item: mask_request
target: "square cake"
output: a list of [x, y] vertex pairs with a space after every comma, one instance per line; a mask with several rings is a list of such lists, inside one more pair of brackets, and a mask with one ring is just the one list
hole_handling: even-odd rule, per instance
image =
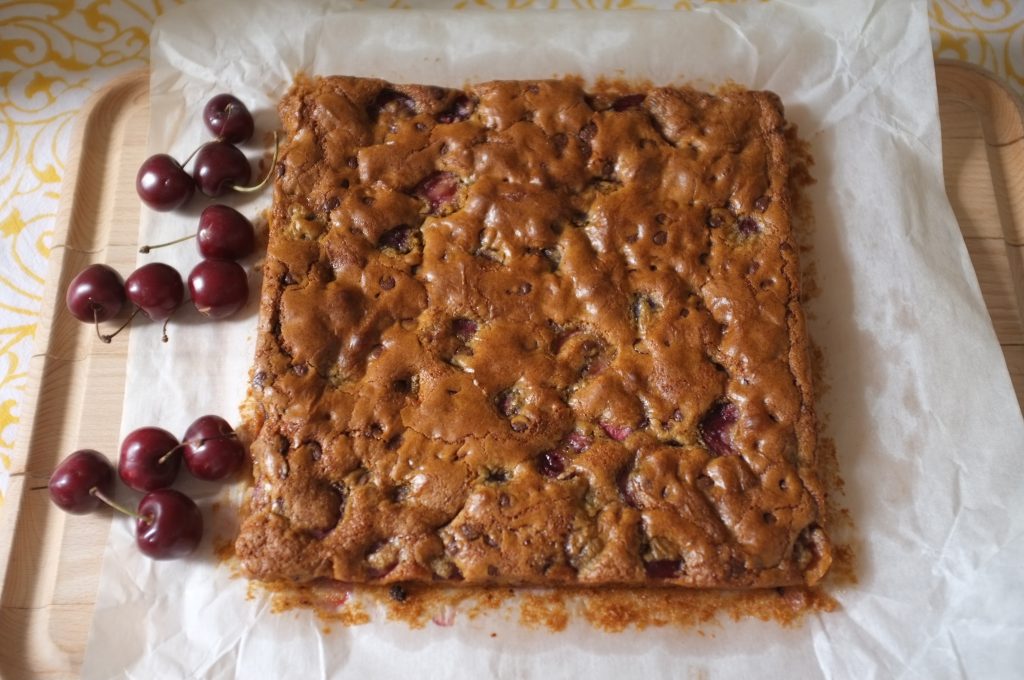
[[578, 79], [486, 82], [458, 90], [351, 77], [302, 78], [279, 104], [286, 135], [276, 173], [251, 396], [253, 485], [235, 548], [250, 576], [267, 581], [438, 582], [469, 585], [763, 587], [817, 582], [828, 569], [832, 554], [824, 526], [824, 493], [818, 480], [812, 391], [791, 214], [787, 128], [779, 99], [772, 93], [733, 89], [713, 95], [691, 89], [601, 84], [588, 91]]

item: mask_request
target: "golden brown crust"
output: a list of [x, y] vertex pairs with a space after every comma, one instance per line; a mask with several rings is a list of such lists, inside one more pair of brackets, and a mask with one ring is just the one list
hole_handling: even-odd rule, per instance
[[823, 528], [823, 495], [816, 473], [813, 402], [791, 224], [784, 117], [774, 94], [736, 90], [714, 96], [684, 88], [651, 88], [638, 95], [606, 84], [588, 93], [575, 81], [498, 81], [455, 90], [337, 77], [299, 80], [279, 106], [287, 137], [277, 172], [252, 389], [257, 435], [252, 451], [255, 483], [236, 549], [252, 576], [266, 580], [330, 578], [346, 581], [446, 580], [474, 584], [642, 584], [712, 587], [765, 587], [817, 581], [828, 567], [830, 550]]

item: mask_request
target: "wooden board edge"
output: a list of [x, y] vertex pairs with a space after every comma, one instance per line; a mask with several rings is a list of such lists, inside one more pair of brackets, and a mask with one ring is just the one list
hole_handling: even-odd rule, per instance
[[145, 94], [149, 86], [149, 69], [138, 69], [117, 77], [89, 98], [79, 113], [69, 143], [65, 174], [55, 222], [54, 243], [49, 259], [39, 318], [34, 340], [22, 406], [22, 417], [12, 457], [10, 483], [0, 511], [0, 603], [5, 602], [14, 541], [25, 497], [25, 492], [29, 486], [45, 485], [49, 479], [29, 473], [29, 457], [36, 439], [35, 422], [41, 388], [56, 363], [75, 361], [53, 357], [51, 332], [54, 317], [63, 303], [62, 276], [69, 253], [75, 249], [66, 246], [74, 230], [73, 219], [76, 203], [86, 199], [91, 180], [75, 170], [80, 167], [86, 142], [92, 130], [107, 123], [101, 115], [116, 101]]

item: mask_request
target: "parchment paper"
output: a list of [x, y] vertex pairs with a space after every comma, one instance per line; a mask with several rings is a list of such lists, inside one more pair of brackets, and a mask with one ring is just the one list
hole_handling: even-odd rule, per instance
[[[311, 613], [270, 614], [265, 597], [246, 600], [246, 583], [217, 564], [207, 538], [197, 559], [155, 563], [136, 552], [130, 521], [116, 519], [109, 540], [84, 672], [87, 678], [536, 677], [540, 678], [777, 677], [1009, 677], [1024, 668], [1024, 592], [1021, 588], [1024, 426], [963, 242], [943, 190], [935, 85], [925, 2], [761, 3], [707, 6], [684, 12], [409, 12], [357, 13], [269, 1], [193, 4], [167, 12], [153, 30], [150, 149], [183, 157], [207, 137], [199, 114], [207, 97], [228, 90], [255, 106], [261, 131], [276, 127], [274, 104], [299, 69], [456, 86], [473, 79], [545, 77], [558, 74], [611, 75], [711, 85], [728, 80], [780, 93], [790, 118], [812, 144], [817, 182], [810, 191], [816, 222], [813, 246], [821, 294], [810, 304], [810, 333], [826, 355], [829, 389], [819, 404], [837, 444], [847, 494], [842, 500], [856, 521], [858, 585], [838, 591], [839, 612], [813, 616], [797, 630], [759, 621], [725, 621], [709, 636], [671, 628], [608, 634], [574, 622], [564, 634], [527, 630], [498, 618], [419, 630], [381, 621], [324, 635]], [[246, 388], [256, 323], [254, 299], [247, 312], [231, 322], [209, 323], [188, 312], [171, 327], [167, 345], [154, 323], [132, 329], [123, 430], [157, 423], [179, 434], [202, 412], [236, 416]], [[141, 211], [141, 240], [155, 242], [193, 231], [201, 200], [187, 216]], [[207, 535], [230, 530], [230, 510], [212, 511], [217, 487], [192, 483], [214, 528]], [[198, 259], [191, 245], [150, 255], [187, 271]], [[251, 216], [269, 202], [268, 192], [240, 207]], [[257, 139], [245, 149], [255, 158], [267, 148]]]

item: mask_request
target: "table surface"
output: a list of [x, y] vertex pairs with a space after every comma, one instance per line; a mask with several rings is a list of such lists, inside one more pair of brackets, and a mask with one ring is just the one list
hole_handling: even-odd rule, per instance
[[[18, 424], [46, 272], [72, 122], [86, 99], [116, 76], [148, 64], [150, 27], [168, 5], [183, 0], [113, 0], [103, 3], [49, 3], [0, 0], [0, 89], [0, 251], [0, 502], [2, 506]], [[1024, 6], [1013, 0], [929, 0], [929, 8], [935, 57], [958, 59], [983, 66], [999, 76], [1019, 93], [1024, 93]], [[705, 3], [701, 0], [448, 0], [442, 2], [368, 1], [366, 6], [449, 6], [457, 9], [475, 5], [515, 8], [588, 8], [625, 9], [643, 5], [685, 10]]]

